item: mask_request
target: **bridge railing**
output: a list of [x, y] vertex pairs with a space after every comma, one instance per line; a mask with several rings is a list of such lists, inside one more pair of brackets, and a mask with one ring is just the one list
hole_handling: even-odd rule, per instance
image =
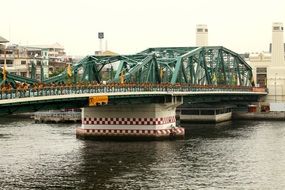
[[145, 84], [130, 84], [108, 85], [110, 84], [102, 85], [75, 85], [57, 86], [41, 87], [37, 87], [22, 89], [0, 89], [0, 100], [7, 99], [23, 98], [28, 97], [50, 96], [59, 95], [82, 94], [91, 93], [89, 94], [98, 93], [125, 92], [186, 92], [209, 91], [241, 91], [250, 92], [248, 91], [257, 92], [266, 92], [264, 88], [249, 87], [239, 86], [212, 86], [180, 84], [173, 85], [169, 84], [154, 84], [149, 83]]

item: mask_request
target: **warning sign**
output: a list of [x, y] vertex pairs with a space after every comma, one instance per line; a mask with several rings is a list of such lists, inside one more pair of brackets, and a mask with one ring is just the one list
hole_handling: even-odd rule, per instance
[[89, 106], [96, 106], [98, 104], [103, 104], [101, 103], [107, 104], [108, 102], [108, 96], [92, 96], [94, 97], [89, 97]]

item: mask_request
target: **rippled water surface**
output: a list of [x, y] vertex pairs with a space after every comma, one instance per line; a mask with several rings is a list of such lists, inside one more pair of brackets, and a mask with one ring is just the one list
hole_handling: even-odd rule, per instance
[[75, 138], [75, 129], [79, 124], [35, 124], [31, 119], [11, 118], [1, 118], [0, 123], [0, 189], [104, 189], [242, 189], [285, 189], [285, 122], [237, 121], [221, 125], [197, 125], [185, 126], [187, 134], [185, 140], [154, 142], [105, 142], [83, 141]]

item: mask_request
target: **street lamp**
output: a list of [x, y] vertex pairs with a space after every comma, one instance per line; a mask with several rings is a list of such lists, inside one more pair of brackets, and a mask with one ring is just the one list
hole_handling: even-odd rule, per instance
[[274, 84], [275, 88], [275, 102], [277, 102], [277, 95], [276, 92], [277, 94], [276, 83], [276, 79], [277, 73], [275, 73], [275, 80]]

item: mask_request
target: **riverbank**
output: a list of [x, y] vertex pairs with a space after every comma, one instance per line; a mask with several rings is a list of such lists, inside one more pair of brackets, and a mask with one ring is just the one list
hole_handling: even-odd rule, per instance
[[[36, 123], [74, 123], [80, 123], [81, 121], [81, 113], [79, 112], [50, 112], [46, 111], [48, 112], [32, 112], [5, 116], [5, 117], [10, 118], [32, 118], [34, 119]], [[285, 112], [233, 112], [232, 115], [232, 120], [272, 120], [276, 120], [285, 121]], [[180, 119], [180, 115], [176, 113], [176, 119], [178, 124], [183, 123], [190, 123], [188, 122], [181, 122]]]
[[242, 120], [240, 119], [249, 120], [282, 120], [280, 121], [285, 120], [285, 112], [233, 112], [232, 115], [232, 119], [235, 120]]

